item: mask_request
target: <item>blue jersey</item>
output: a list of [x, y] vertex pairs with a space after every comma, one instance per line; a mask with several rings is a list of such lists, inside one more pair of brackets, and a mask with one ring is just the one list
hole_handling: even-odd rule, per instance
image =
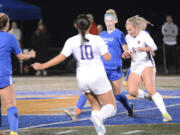
[[104, 64], [105, 69], [120, 69], [118, 68], [122, 67], [122, 60], [121, 56], [123, 51], [122, 49], [122, 45], [126, 44], [124, 33], [118, 29], [115, 29], [114, 31], [109, 34], [107, 31], [103, 31], [100, 36], [103, 38], [104, 42], [108, 45], [108, 49], [111, 55], [111, 60], [109, 61], [107, 61], [102, 58], [102, 60]]
[[0, 31], [0, 77], [8, 76], [12, 76], [12, 69], [11, 56], [11, 52], [12, 52], [16, 55], [21, 53], [22, 51], [20, 47], [19, 46], [17, 41], [13, 35], [6, 32]]

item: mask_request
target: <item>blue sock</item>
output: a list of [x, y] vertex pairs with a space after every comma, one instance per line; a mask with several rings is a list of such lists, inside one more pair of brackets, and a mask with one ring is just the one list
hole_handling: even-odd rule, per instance
[[128, 98], [123, 94], [118, 94], [120, 95], [115, 95], [116, 100], [117, 100], [122, 103], [124, 107], [128, 110], [130, 109], [130, 106]]
[[10, 131], [17, 132], [18, 130], [18, 116], [17, 107], [15, 106], [8, 108], [8, 119], [10, 130]]
[[85, 104], [86, 104], [87, 100], [87, 99], [84, 94], [81, 94], [78, 100], [76, 107], [82, 110], [83, 109]]
[[128, 81], [129, 76], [131, 71], [130, 70], [129, 68], [128, 71], [127, 70], [125, 81]]

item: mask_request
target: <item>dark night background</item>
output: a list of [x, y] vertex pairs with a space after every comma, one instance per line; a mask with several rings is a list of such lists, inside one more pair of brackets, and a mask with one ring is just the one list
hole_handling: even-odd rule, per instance
[[[165, 20], [165, 15], [172, 15], [176, 24], [180, 27], [179, 7], [174, 3], [172, 4], [169, 0], [168, 2], [162, 1], [157, 1], [161, 4], [158, 4], [152, 1], [148, 3], [148, 1], [144, 1], [144, 3], [137, 3], [134, 1], [123, 1], [123, 4], [117, 3], [118, 7], [109, 6], [103, 7], [94, 7], [93, 1], [85, 1], [78, 5], [77, 1], [67, 1], [70, 2], [66, 5], [65, 3], [59, 3], [63, 1], [57, 1], [53, 0], [49, 1], [41, 0], [21, 0], [23, 1], [40, 7], [42, 11], [42, 18], [46, 26], [48, 31], [49, 31], [53, 38], [53, 44], [49, 47], [57, 50], [63, 46], [67, 38], [76, 34], [77, 32], [73, 27], [73, 22], [75, 18], [78, 14], [85, 13], [93, 13], [96, 24], [103, 24], [105, 29], [104, 20], [104, 14], [107, 9], [112, 8], [116, 10], [118, 17], [119, 21], [116, 27], [120, 29], [126, 34], [125, 26], [124, 26], [126, 19], [132, 16], [137, 15], [142, 16], [151, 22], [155, 26], [149, 26], [147, 28], [150, 32], [153, 38], [159, 49], [156, 54], [155, 60], [157, 65], [161, 66], [163, 65], [162, 44], [162, 39], [161, 28]], [[23, 21], [23, 27], [23, 48], [31, 48], [31, 37], [33, 33], [37, 27], [38, 20], [33, 20], [29, 21]], [[56, 51], [51, 57], [57, 55], [58, 51]], [[80, 6], [82, 7], [77, 7], [76, 5]], [[20, 21], [19, 24], [22, 24]], [[178, 40], [180, 39], [178, 36]], [[83, 7], [88, 6], [90, 7]], [[87, 3], [92, 3], [90, 4]]]
[[[164, 22], [165, 22], [165, 17], [167, 14], [171, 14], [174, 18], [174, 22], [178, 25], [180, 24], [179, 12], [177, 11], [180, 9], [173, 7], [175, 6], [168, 6], [169, 3], [164, 4], [163, 2], [161, 6], [157, 6], [157, 4], [151, 4], [141, 3], [141, 6], [140, 4], [134, 7], [132, 2], [130, 6], [129, 7], [128, 2], [124, 2], [123, 6], [121, 5], [118, 7], [82, 7], [84, 6], [80, 7], [73, 6], [75, 7], [69, 7], [70, 5], [61, 4], [60, 5], [58, 1], [52, 1], [52, 4], [48, 1], [42, 0], [22, 0], [25, 2], [38, 6], [42, 9], [42, 18], [47, 27], [48, 31], [52, 34], [54, 40], [54, 44], [51, 46], [54, 47], [63, 46], [65, 40], [69, 37], [77, 33], [76, 32], [76, 31], [73, 27], [73, 21], [78, 14], [83, 13], [91, 13], [94, 15], [95, 21], [98, 24], [104, 24], [103, 18], [104, 14], [107, 9], [111, 8], [115, 9], [118, 15], [119, 21], [119, 22], [116, 26], [122, 30], [122, 31], [126, 32], [125, 29], [124, 25], [127, 18], [137, 14], [142, 16], [146, 18], [148, 20], [156, 26], [152, 27], [148, 27], [148, 30], [152, 33], [150, 34], [154, 37], [155, 43], [160, 44], [162, 36], [161, 33], [161, 27]], [[24, 35], [27, 40], [24, 41], [26, 46], [30, 47], [30, 45], [27, 41], [30, 36], [37, 26], [37, 21], [25, 21], [24, 24]], [[31, 25], [31, 27], [28, 26]]]

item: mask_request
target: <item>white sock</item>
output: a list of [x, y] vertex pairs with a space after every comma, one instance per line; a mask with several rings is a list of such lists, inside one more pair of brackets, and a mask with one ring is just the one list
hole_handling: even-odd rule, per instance
[[100, 115], [103, 121], [109, 117], [113, 116], [113, 114], [114, 114], [116, 110], [115, 110], [113, 105], [111, 104], [106, 104], [108, 105], [104, 105], [100, 111]]
[[140, 90], [139, 88], [138, 93], [136, 97], [140, 99], [144, 99], [146, 94], [148, 93], [144, 92], [141, 88]]
[[[98, 135], [104, 135], [106, 133], [106, 129], [103, 124], [104, 120], [103, 122], [103, 115], [102, 117], [100, 111], [92, 111], [91, 116], [91, 121], [92, 121], [96, 131]], [[98, 129], [102, 128], [101, 129], [101, 130]]]
[[113, 116], [116, 112], [116, 110], [115, 110], [113, 105], [111, 104], [106, 104], [108, 105], [104, 105], [101, 109], [100, 111], [92, 111], [91, 114], [91, 118], [96, 117], [100, 120], [101, 120], [102, 123], [105, 122], [103, 121], [109, 117]]
[[92, 111], [91, 113], [91, 117], [95, 117], [93, 116], [99, 117], [100, 115], [100, 111]]
[[152, 96], [152, 98], [154, 102], [162, 114], [167, 113], [167, 112], [163, 99], [161, 95], [157, 92], [156, 94]]

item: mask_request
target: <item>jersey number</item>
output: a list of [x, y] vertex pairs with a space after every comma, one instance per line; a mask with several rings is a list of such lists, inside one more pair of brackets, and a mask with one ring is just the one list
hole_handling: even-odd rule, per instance
[[132, 49], [133, 53], [136, 53], [136, 49], [133, 47]]
[[82, 45], [80, 46], [81, 54], [81, 58], [82, 60], [86, 60], [86, 59], [90, 60], [94, 58], [92, 48], [92, 46], [88, 45]]

